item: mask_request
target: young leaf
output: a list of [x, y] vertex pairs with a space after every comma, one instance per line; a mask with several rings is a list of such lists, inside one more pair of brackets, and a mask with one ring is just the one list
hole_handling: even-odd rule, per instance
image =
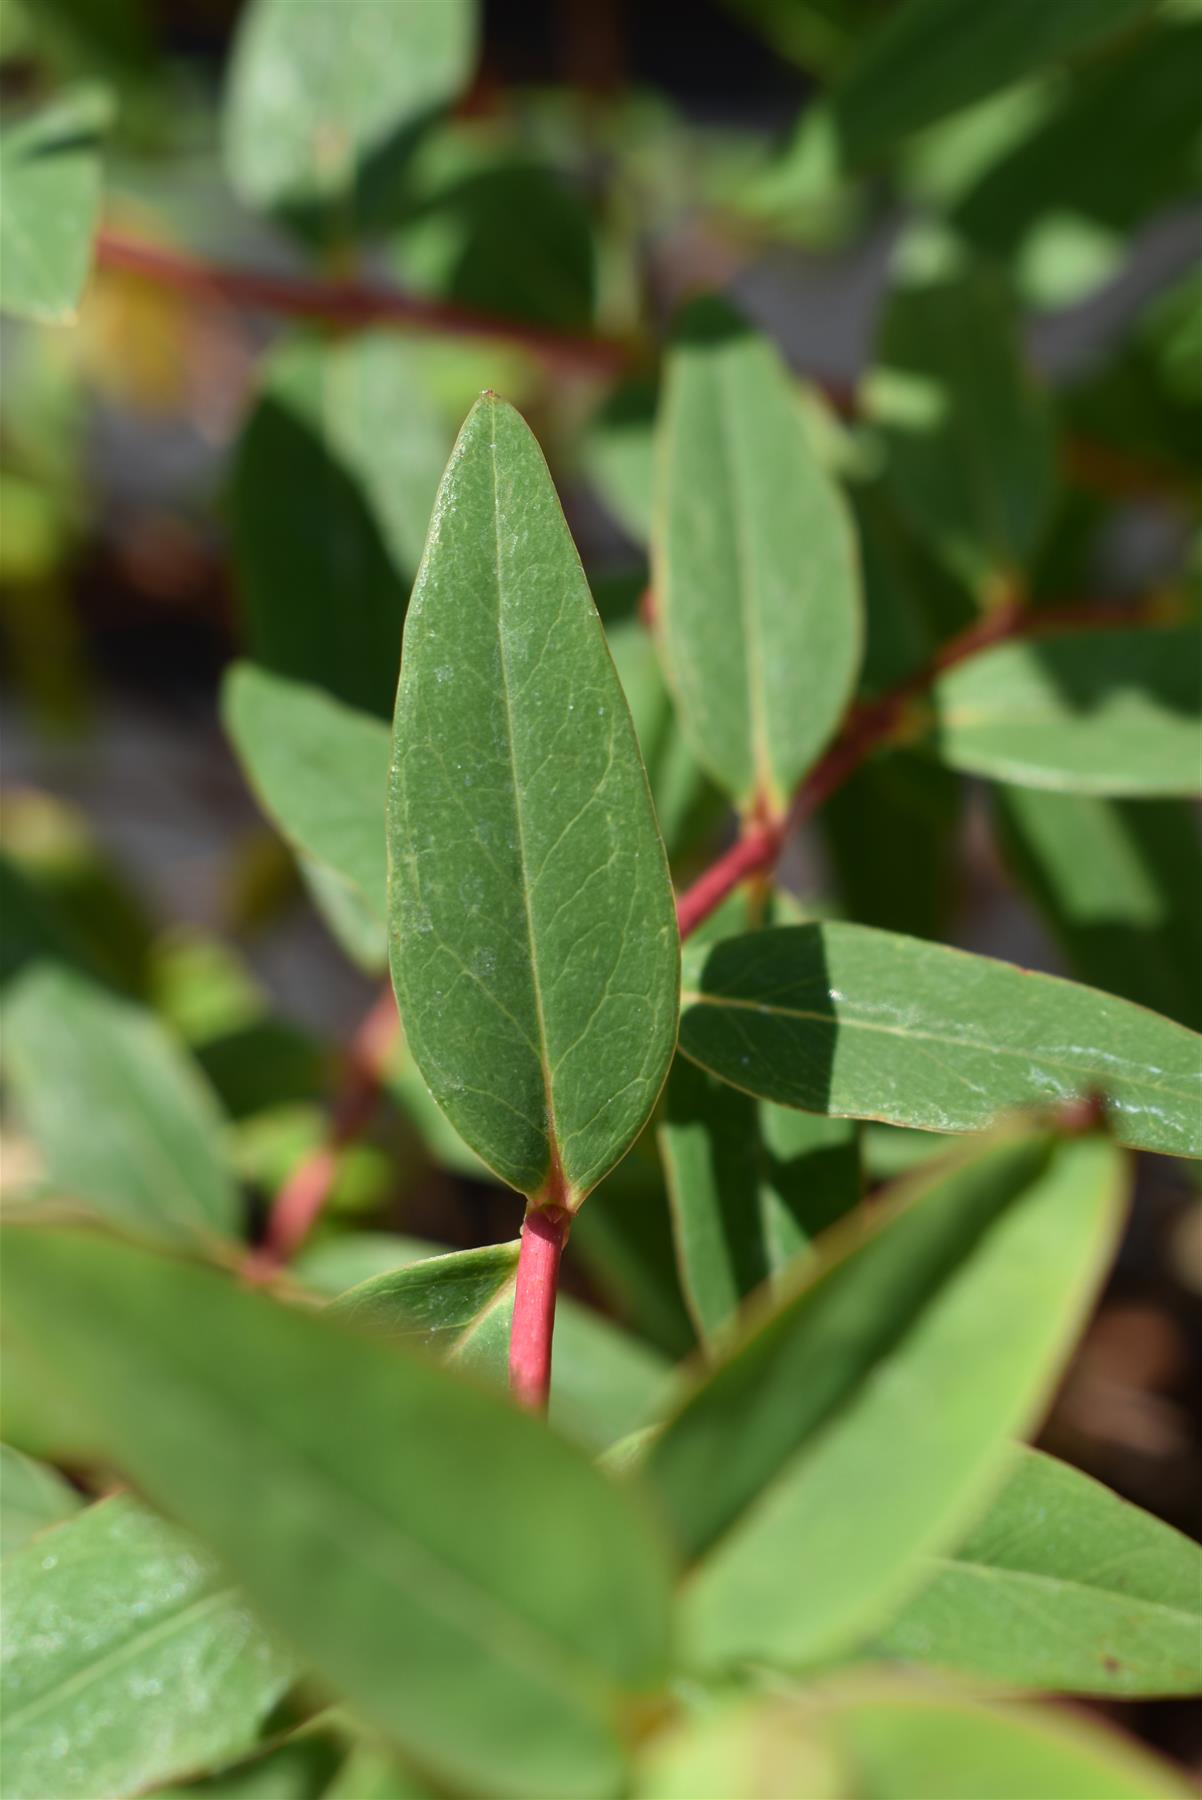
[[928, 1582], [874, 1643], [883, 1656], [924, 1663], [1016, 1687], [1124, 1697], [1194, 1693], [1202, 1686], [1202, 1552], [1196, 1544], [1066, 1464], [1022, 1447], [1014, 1449], [1007, 1481], [986, 1514], [953, 1553], [937, 1559]]
[[222, 709], [225, 725], [249, 779], [264, 809], [296, 850], [350, 884], [383, 927], [386, 915], [385, 805], [389, 748], [389, 732], [381, 720], [344, 704], [322, 691], [247, 663], [237, 663], [223, 683]]
[[1202, 723], [1202, 637], [1196, 628], [1072, 632], [1000, 645], [948, 671], [934, 686], [937, 754], [943, 762], [966, 772], [1033, 786], [1112, 795], [1197, 795], [1202, 789], [1198, 742]]
[[1202, 1156], [1202, 1074], [1196, 1033], [1110, 995], [994, 960], [856, 925], [828, 923], [769, 929], [694, 950], [686, 956], [680, 1046], [687, 1056], [734, 1086], [769, 1100], [814, 1111], [945, 1132], [978, 1130], [1008, 1110], [1103, 1095], [1119, 1142], [1175, 1155]]
[[973, 262], [945, 238], [924, 234], [906, 242], [883, 319], [876, 364], [864, 384], [865, 410], [881, 431], [888, 459], [884, 476], [900, 513], [982, 601], [1019, 579], [1040, 538], [1052, 492], [1051, 438], [1045, 404], [1022, 364], [1012, 303], [992, 271]]
[[253, 0], [243, 14], [233, 52], [224, 119], [225, 154], [232, 182], [242, 199], [251, 207], [288, 208], [348, 203], [370, 159], [457, 95], [470, 73], [475, 45], [473, 0], [378, 0], [348, 7], [345, 0]]
[[[334, 340], [298, 336], [273, 350], [264, 367], [259, 398], [242, 432], [232, 472], [231, 515], [237, 572], [246, 618], [248, 646], [254, 660], [284, 676], [323, 687], [349, 704], [387, 716], [394, 698], [404, 611], [450, 436], [428, 389], [421, 352], [392, 333], [368, 332]], [[328, 11], [327, 2], [285, 5], [297, 18]], [[357, 21], [395, 2], [355, 8]]]
[[1163, 1013], [1196, 1030], [1202, 1029], [1202, 915], [1194, 901], [1202, 889], [1202, 849], [1195, 810], [1185, 802], [1125, 801], [997, 785], [991, 795], [1003, 856], [1067, 956], [1072, 970], [1087, 982]]
[[97, 1795], [129, 1794], [205, 1763], [226, 1759], [253, 1743], [261, 1724], [294, 1677], [290, 1659], [268, 1639], [211, 1559], [186, 1538], [123, 1496], [91, 1506], [20, 1551], [5, 1567], [5, 1610], [9, 1649], [2, 1680], [5, 1795], [14, 1800], [94, 1800]]
[[730, 1323], [744, 1297], [785, 1269], [822, 1231], [856, 1204], [861, 1188], [856, 1131], [854, 1124], [757, 1102], [681, 1058], [673, 1066], [667, 1089], [665, 1117], [659, 1135], [670, 1196], [682, 1281], [701, 1336], [711, 1337]]
[[100, 136], [108, 115], [108, 103], [98, 90], [81, 89], [67, 94], [40, 112], [5, 126], [0, 133], [0, 181], [5, 199], [0, 215], [0, 309], [50, 324], [68, 322], [73, 317], [91, 261], [92, 238], [101, 198]]
[[82, 1498], [56, 1470], [23, 1454], [9, 1445], [0, 1443], [0, 1557], [6, 1557], [23, 1546], [39, 1532], [67, 1518], [83, 1505]]
[[791, 377], [774, 349], [722, 302], [712, 297], [695, 302], [684, 316], [671, 353], [658, 450], [659, 476], [652, 576], [667, 671], [678, 702], [683, 730], [699, 760], [745, 812], [759, 805], [779, 812], [837, 724], [854, 683], [862, 649], [859, 580], [851, 518], [814, 453]]
[[14, 985], [6, 1008], [4, 1062], [13, 1097], [46, 1163], [49, 1180], [62, 1194], [147, 1237], [178, 1244], [238, 1233], [241, 1204], [222, 1145], [224, 1121], [202, 1075], [150, 1013], [112, 994], [69, 966], [33, 965]]
[[632, 1502], [542, 1424], [415, 1354], [240, 1287], [218, 1272], [80, 1233], [11, 1230], [3, 1259], [7, 1327], [89, 1420], [92, 1447], [214, 1548], [250, 1597], [361, 1715], [450, 1784], [520, 1797], [605, 1797], [621, 1784], [624, 1758], [617, 1733], [625, 1707], [664, 1678], [668, 1569]]
[[429, 1086], [456, 1128], [492, 1169], [519, 1191], [574, 1206], [622, 1156], [651, 1111], [673, 1051], [677, 1013], [678, 946], [667, 866], [631, 721], [577, 557], [537, 442], [514, 410], [486, 393], [468, 417], [445, 475], [408, 618], [397, 706], [389, 820], [393, 979], [410, 1049]]
[[[1009, 1135], [915, 1182], [885, 1213], [835, 1239], [801, 1292], [768, 1317], [690, 1399], [650, 1452], [647, 1466], [691, 1552], [710, 1546], [686, 1593], [683, 1626], [693, 1657], [714, 1665], [750, 1658], [796, 1667], [839, 1654], [884, 1618], [923, 1579], [925, 1558], [950, 1543], [983, 1503], [1004, 1464], [1013, 1435], [1028, 1426], [1054, 1381], [1115, 1244], [1123, 1210], [1124, 1173], [1118, 1151], [1097, 1137], [1051, 1147], [1046, 1137]], [[707, 1456], [725, 1470], [701, 1498], [687, 1491]]]

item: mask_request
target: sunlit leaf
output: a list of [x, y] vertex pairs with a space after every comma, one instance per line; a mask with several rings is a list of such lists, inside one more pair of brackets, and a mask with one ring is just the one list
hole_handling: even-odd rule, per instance
[[0, 220], [0, 309], [52, 324], [71, 320], [83, 288], [92, 255], [92, 237], [100, 205], [101, 179], [98, 143], [108, 115], [107, 102], [97, 91], [80, 89], [25, 119], [7, 123], [0, 133], [0, 177], [5, 199]]

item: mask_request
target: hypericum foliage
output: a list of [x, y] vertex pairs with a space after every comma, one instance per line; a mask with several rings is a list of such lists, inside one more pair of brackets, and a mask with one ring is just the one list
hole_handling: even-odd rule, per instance
[[[507, 25], [471, 0], [247, 0], [233, 34], [219, 113], [208, 66], [178, 80], [175, 8], [38, 0], [0, 32], [0, 304], [6, 310], [0, 556], [23, 785], [37, 721], [80, 730], [90, 656], [147, 618], [155, 736], [57, 748], [48, 787], [100, 797], [101, 826], [156, 876], [143, 902], [61, 797], [7, 793], [0, 878], [6, 1210], [0, 1532], [5, 1608], [1, 1800], [700, 1800], [1175, 1799], [1175, 1771], [1040, 1695], [1139, 1700], [1202, 1690], [1202, 1555], [1180, 1532], [1032, 1444], [1063, 1382], [1048, 1444], [1088, 1441], [1107, 1382], [1065, 1379], [1137, 1195], [1141, 1285], [1176, 1254], [1188, 1192], [1171, 1159], [1202, 1156], [1202, 852], [1198, 830], [1202, 647], [1196, 616], [1198, 277], [1118, 283], [1101, 313], [1041, 319], [1098, 291], [1200, 164], [1197, 7], [1136, 0], [732, 0], [727, 12], [818, 85], [787, 144], [623, 97], [607, 63], [589, 94], [508, 91]], [[242, 776], [170, 756], [179, 668], [206, 632], [229, 660], [216, 708]], [[229, 259], [210, 261], [225, 214], [195, 172], [197, 142], [217, 143], [246, 218]], [[902, 217], [871, 346], [858, 346], [865, 283]], [[263, 931], [305, 892], [350, 970], [315, 930]], [[795, 367], [818, 316], [817, 366], [860, 368], [855, 383], [801, 381]], [[324, 1035], [367, 977], [381, 989], [344, 1043]], [[982, 951], [1034, 944], [1039, 973]], [[110, 205], [97, 236], [105, 122]]]

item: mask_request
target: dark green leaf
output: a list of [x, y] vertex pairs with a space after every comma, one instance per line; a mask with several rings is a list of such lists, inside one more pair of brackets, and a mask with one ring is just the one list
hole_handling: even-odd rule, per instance
[[254, 1742], [260, 1725], [294, 1676], [290, 1660], [266, 1637], [227, 1580], [194, 1544], [123, 1496], [94, 1505], [19, 1552], [5, 1568], [6, 1657], [2, 1687], [5, 1794], [13, 1800], [95, 1800], [98, 1795], [127, 1795], [203, 1763], [224, 1760]]
[[38, 1533], [68, 1517], [83, 1505], [82, 1498], [72, 1486], [49, 1465], [35, 1460], [6, 1444], [0, 1444], [0, 1557], [6, 1557], [23, 1546]]
[[700, 761], [745, 811], [758, 802], [779, 810], [835, 728], [854, 684], [861, 651], [860, 593], [853, 534], [845, 508], [814, 452], [791, 377], [774, 348], [718, 299], [696, 301], [685, 315], [671, 353], [658, 451], [660, 479], [653, 561], [657, 616], [671, 686], [678, 701], [683, 731]]
[[845, 912], [859, 922], [919, 937], [941, 937], [956, 901], [963, 785], [953, 772], [912, 751], [900, 750], [876, 757], [859, 770], [823, 807], [820, 817]]
[[4, 1062], [14, 1099], [45, 1160], [49, 1180], [60, 1193], [141, 1234], [176, 1243], [236, 1234], [240, 1221], [240, 1202], [223, 1149], [224, 1121], [202, 1075], [150, 1013], [110, 993], [70, 968], [36, 964], [14, 984], [5, 1015]]
[[1202, 1029], [1202, 919], [1195, 899], [1202, 891], [1202, 851], [1195, 812], [1181, 802], [1132, 802], [997, 785], [991, 793], [1004, 856], [1077, 973], [1088, 982], [1171, 1016], [1195, 1030]]
[[996, 646], [948, 671], [936, 684], [933, 697], [937, 715], [937, 753], [942, 761], [967, 772], [1032, 786], [1115, 795], [1194, 795], [1202, 791], [1199, 738], [1202, 721], [1202, 635], [1193, 627], [1171, 629], [1075, 631]]
[[28, 118], [7, 125], [0, 133], [0, 177], [5, 199], [0, 220], [0, 309], [44, 322], [59, 323], [71, 320], [82, 292], [91, 259], [93, 234], [101, 198], [100, 137], [108, 116], [108, 105], [98, 91], [79, 89]]
[[351, 199], [369, 161], [387, 149], [390, 142], [454, 98], [470, 75], [475, 45], [474, 0], [378, 0], [350, 7], [342, 0], [254, 0], [243, 12], [233, 53], [225, 113], [225, 155], [234, 186], [249, 205], [268, 208], [345, 204]]
[[462, 1136], [503, 1179], [526, 1194], [548, 1193], [561, 1171], [566, 1203], [574, 1206], [624, 1153], [651, 1111], [672, 1055], [677, 1011], [677, 936], [666, 862], [630, 718], [570, 536], [537, 443], [517, 413], [486, 393], [465, 424], [443, 482], [409, 616], [398, 699], [390, 815], [393, 978], [410, 1049], [435, 1097]]
[[964, 952], [854, 925], [830, 923], [777, 928], [727, 940], [686, 955], [680, 1041], [684, 1054], [738, 1088], [788, 1106], [936, 1131], [971, 1131], [1020, 1106], [1051, 1105], [1097, 1094], [1104, 1096], [1119, 1141], [1176, 1155], [1202, 1156], [1202, 1076], [1197, 1035], [1167, 1019], [1095, 990]]
[[857, 1203], [861, 1186], [855, 1126], [847, 1121], [825, 1118], [756, 1101], [678, 1058], [669, 1080], [660, 1139], [672, 1201], [674, 1227], [683, 1281], [700, 1334], [708, 1338], [730, 1323], [744, 1297], [782, 1271], [825, 1229]]
[[93, 1446], [214, 1547], [255, 1604], [297, 1645], [322, 1677], [395, 1742], [454, 1784], [516, 1796], [607, 1796], [622, 1780], [618, 1720], [633, 1697], [663, 1680], [668, 1571], [631, 1502], [536, 1420], [403, 1349], [249, 1291], [216, 1272], [85, 1235], [11, 1230], [3, 1259], [8, 1329], [88, 1418]]
[[1029, 1450], [1015, 1449], [1005, 1485], [981, 1520], [954, 1552], [937, 1560], [929, 1581], [874, 1643], [881, 1655], [925, 1663], [1014, 1687], [1126, 1697], [1197, 1692], [1202, 1685], [1202, 1549], [1071, 1467]]
[[[383, 714], [390, 712], [395, 691], [404, 610], [450, 436], [427, 388], [421, 350], [390, 333], [368, 332], [337, 340], [298, 337], [275, 349], [264, 368], [259, 399], [245, 427], [235, 460], [231, 500], [234, 548], [251, 652], [256, 661], [285, 676], [322, 686], [348, 703]], [[325, 10], [324, 5], [292, 8], [299, 13]]]

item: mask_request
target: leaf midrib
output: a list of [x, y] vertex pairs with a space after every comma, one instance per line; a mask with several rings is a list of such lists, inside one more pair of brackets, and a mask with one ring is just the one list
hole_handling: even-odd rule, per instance
[[1154, 1601], [1134, 1593], [1076, 1577], [1055, 1576], [1038, 1571], [1018, 1569], [960, 1556], [934, 1556], [929, 1561], [943, 1574], [965, 1574], [989, 1581], [1027, 1583], [1045, 1590], [1069, 1590], [1073, 1593], [1109, 1600], [1163, 1615], [1184, 1623], [1197, 1625], [1202, 1617], [1202, 1609], [1192, 1611], [1165, 1601]]

